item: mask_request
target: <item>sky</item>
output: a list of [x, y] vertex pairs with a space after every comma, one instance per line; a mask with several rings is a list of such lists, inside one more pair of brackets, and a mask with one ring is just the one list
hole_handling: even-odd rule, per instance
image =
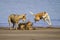
[[[7, 23], [6, 25], [8, 24], [8, 17], [10, 14], [22, 14], [24, 13], [28, 15], [26, 17], [27, 17], [27, 22], [29, 20], [29, 21], [34, 22], [34, 19], [33, 19], [34, 17], [29, 13], [29, 11], [32, 11], [35, 14], [39, 12], [45, 11], [48, 12], [49, 16], [50, 16], [52, 23], [52, 25], [60, 25], [60, 18], [59, 18], [60, 17], [60, 0], [0, 0], [0, 25], [2, 25], [3, 23]], [[40, 20], [39, 22], [33, 24], [37, 26], [45, 26], [45, 25], [49, 25], [47, 23], [42, 20]], [[1, 23], [2, 23], [2, 24]]]

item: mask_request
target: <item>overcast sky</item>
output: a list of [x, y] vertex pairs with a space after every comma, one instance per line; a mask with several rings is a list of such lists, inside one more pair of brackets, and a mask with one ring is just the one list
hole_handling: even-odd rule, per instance
[[[53, 26], [54, 25], [60, 25], [60, 17], [59, 19], [60, 15], [60, 0], [0, 0], [0, 23], [8, 23], [8, 16], [13, 13], [15, 14], [19, 14], [26, 13], [27, 15], [27, 20], [29, 20], [33, 22], [34, 22], [33, 18], [35, 18], [28, 12], [31, 11], [36, 14], [36, 13], [44, 11], [48, 12], [51, 18]], [[39, 24], [40, 25], [49, 25], [47, 24], [43, 21], [42, 20], [36, 23], [34, 23], [35, 25]]]

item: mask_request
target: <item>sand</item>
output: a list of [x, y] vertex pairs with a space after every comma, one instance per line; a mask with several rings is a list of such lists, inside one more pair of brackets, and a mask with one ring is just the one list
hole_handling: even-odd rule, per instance
[[6, 29], [8, 30], [4, 29], [0, 29], [0, 40], [60, 40], [60, 29], [56, 29], [46, 28], [41, 28], [38, 30], [10, 30]]

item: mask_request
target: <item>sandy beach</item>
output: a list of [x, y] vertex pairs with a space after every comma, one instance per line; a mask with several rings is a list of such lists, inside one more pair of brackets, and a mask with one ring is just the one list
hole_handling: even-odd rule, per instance
[[60, 40], [60, 29], [55, 29], [45, 28], [41, 28], [37, 30], [10, 30], [6, 29], [8, 30], [4, 29], [0, 29], [0, 40]]

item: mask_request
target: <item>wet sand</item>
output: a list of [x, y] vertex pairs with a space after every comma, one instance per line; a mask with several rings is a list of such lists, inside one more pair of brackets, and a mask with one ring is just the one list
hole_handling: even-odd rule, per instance
[[2, 30], [1, 28], [0, 33], [0, 40], [60, 40], [60, 29], [49, 29], [47, 28], [43, 29], [44, 28], [37, 30], [4, 30], [6, 29]]

